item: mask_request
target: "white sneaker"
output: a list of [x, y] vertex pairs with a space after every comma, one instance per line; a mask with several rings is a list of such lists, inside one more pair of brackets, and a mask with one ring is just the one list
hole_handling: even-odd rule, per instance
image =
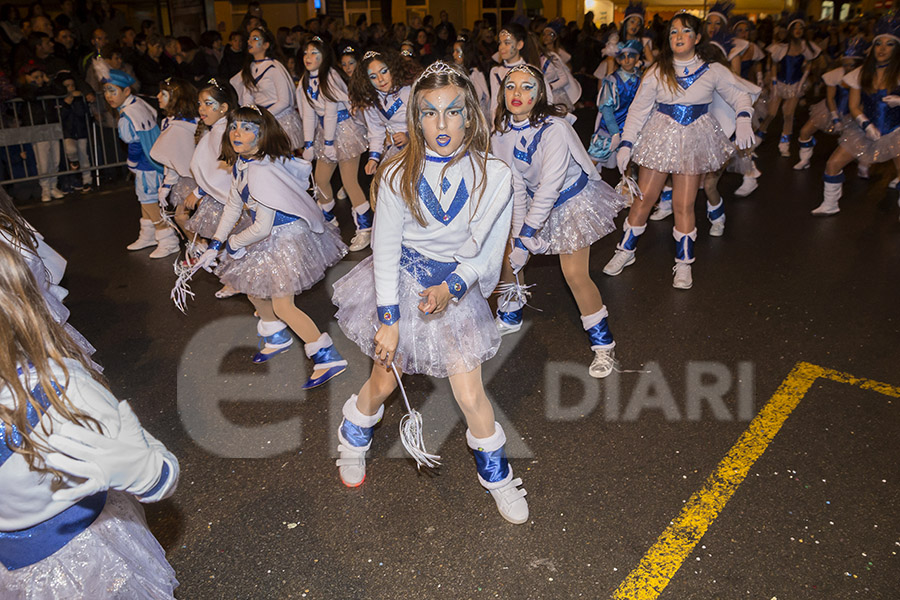
[[635, 254], [633, 251], [629, 251], [617, 249], [611, 260], [607, 263], [602, 272], [610, 276], [615, 276], [621, 273], [625, 267], [635, 263]]
[[691, 264], [683, 263], [678, 262], [673, 268], [674, 277], [673, 282], [673, 287], [677, 289], [690, 289], [692, 286], [692, 281]]
[[757, 179], [749, 176], [745, 176], [740, 187], [735, 190], [734, 195], [738, 197], [745, 197], [747, 196], [757, 189], [758, 185]]
[[150, 255], [150, 258], [155, 259], [162, 258], [180, 252], [180, 243], [173, 229], [166, 227], [165, 229], [157, 230], [155, 234], [155, 238], [157, 242], [157, 246]]
[[725, 227], [725, 219], [723, 218], [711, 221], [711, 226], [709, 231], [709, 235], [715, 237], [720, 237], [724, 235]]
[[512, 324], [508, 323], [499, 317], [499, 316], [495, 317], [495, 322], [498, 330], [501, 336], [518, 332], [522, 326], [522, 321], [516, 324]]
[[140, 219], [140, 233], [138, 239], [127, 246], [127, 250], [134, 251], [143, 249], [157, 245], [157, 241], [155, 235], [155, 227], [150, 219]]
[[673, 214], [672, 203], [670, 202], [661, 202], [656, 205], [653, 212], [649, 217], [650, 220], [657, 221], [662, 220]]
[[614, 347], [611, 348], [599, 348], [595, 350], [595, 356], [589, 368], [589, 375], [595, 378], [606, 378], [613, 370], [615, 361], [614, 356]]
[[336, 195], [336, 198], [340, 200], [345, 200], [349, 197], [348, 196], [344, 188], [342, 187], [337, 191]]
[[62, 191], [57, 188], [52, 188], [50, 191], [50, 195], [55, 199], [61, 199], [65, 197], [65, 195]]
[[528, 505], [525, 497], [527, 493], [525, 489], [518, 489], [517, 486], [521, 486], [523, 482], [520, 478], [515, 478], [503, 487], [496, 489], [490, 489], [489, 491], [494, 500], [501, 515], [505, 519], [509, 522], [515, 524], [524, 524], [528, 519], [529, 514]]
[[365, 230], [358, 230], [352, 239], [348, 250], [352, 252], [360, 251], [366, 248], [370, 245], [371, 237], [371, 229], [367, 229]]
[[46, 191], [42, 191], [41, 200], [42, 203], [50, 202], [52, 199], [50, 193]]
[[350, 446], [346, 446], [342, 443], [337, 447], [341, 457], [335, 462], [339, 469], [339, 474], [342, 481], [347, 487], [357, 487], [361, 485], [365, 479], [366, 471], [366, 462], [365, 457], [368, 447], [357, 448]]

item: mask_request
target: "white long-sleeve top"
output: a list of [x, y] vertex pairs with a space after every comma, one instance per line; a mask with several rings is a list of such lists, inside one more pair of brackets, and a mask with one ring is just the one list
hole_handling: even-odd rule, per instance
[[378, 92], [377, 106], [370, 106], [365, 109], [364, 114], [369, 144], [369, 159], [381, 160], [386, 150], [385, 141], [387, 133], [407, 133], [406, 115], [411, 86], [404, 86], [394, 91], [386, 94]]
[[[657, 65], [653, 65], [645, 74], [629, 110], [623, 129], [622, 140], [633, 143], [658, 104], [701, 105], [712, 104], [717, 93], [736, 113], [746, 112], [752, 116], [753, 112], [752, 105], [753, 99], [747, 89], [753, 85], [738, 78], [726, 67], [717, 63], [708, 63], [708, 69], [704, 72], [685, 89], [679, 85], [674, 93], [662, 79]], [[686, 75], [694, 74], [705, 65], [704, 61], [695, 55], [693, 59], [686, 61], [675, 61], [676, 73], [680, 74], [687, 70]], [[718, 114], [714, 114], [720, 122], [726, 135], [730, 135], [734, 128], [734, 121], [723, 123]]]
[[162, 121], [160, 134], [150, 151], [151, 158], [164, 166], [163, 189], [167, 190], [176, 184], [181, 177], [191, 177], [190, 164], [195, 147], [196, 122], [168, 117]]
[[476, 94], [481, 108], [489, 124], [492, 122], [494, 116], [491, 112], [490, 95], [490, 90], [485, 75], [476, 67], [470, 71], [470, 78], [475, 88]]
[[319, 135], [323, 135], [325, 141], [331, 141], [335, 139], [339, 111], [344, 111], [349, 114], [349, 101], [347, 84], [335, 69], [331, 69], [328, 75], [328, 89], [334, 100], [330, 100], [320, 91], [318, 70], [310, 72], [308, 85], [304, 91], [302, 78], [296, 90], [296, 97], [302, 118], [305, 139], [308, 147], [312, 145], [320, 120], [323, 124]]
[[276, 116], [286, 110], [296, 108], [294, 93], [295, 89], [293, 80], [285, 67], [275, 59], [265, 58], [251, 62], [251, 74], [256, 83], [255, 88], [249, 88], [244, 85], [240, 72], [231, 78], [230, 82], [237, 92], [241, 105], [253, 104], [267, 109], [271, 113]]
[[580, 85], [558, 53], [551, 52], [541, 57], [542, 70], [553, 93], [552, 100], [557, 103], [562, 103], [572, 108], [579, 100], [582, 92]]
[[205, 132], [197, 144], [190, 161], [190, 173], [198, 185], [194, 192], [198, 198], [208, 195], [221, 204], [225, 204], [229, 196], [233, 181], [231, 168], [223, 161], [219, 160], [223, 138], [227, 124], [227, 118], [223, 117], [214, 123], [211, 129]]
[[[500, 102], [504, 101], [504, 93], [501, 89], [503, 79], [512, 68], [519, 65], [526, 64], [524, 59], [520, 59], [509, 64], [505, 61], [501, 64], [493, 67], [490, 72], [489, 82], [490, 86], [490, 115], [496, 115], [496, 110]], [[553, 91], [546, 76], [545, 81], [546, 96], [549, 102], [553, 100]]]
[[[289, 160], [268, 158], [257, 160], [239, 158], [232, 169], [233, 184], [214, 237], [218, 241], [226, 241], [233, 250], [255, 243], [267, 237], [271, 232], [279, 213], [303, 219], [315, 233], [321, 233], [324, 229], [324, 220], [321, 210], [313, 199], [306, 193], [311, 167], [309, 162], [298, 158]], [[229, 236], [240, 217], [244, 206], [254, 215], [252, 224], [239, 233]]]
[[[53, 484], [53, 476], [32, 471], [21, 454], [11, 452], [4, 441], [0, 450], [0, 479], [3, 483], [3, 492], [0, 496], [0, 531], [14, 531], [32, 527], [57, 515], [72, 506], [74, 502], [53, 501], [52, 495], [60, 486]], [[81, 364], [66, 358], [65, 363], [69, 376], [66, 395], [76, 409], [96, 419], [101, 425], [105, 436], [115, 438], [121, 426], [118, 410], [118, 400], [105, 388], [94, 380]], [[144, 429], [144, 435], [149, 445], [162, 459], [162, 463], [168, 467], [168, 474], [153, 494], [138, 498], [143, 502], [159, 501], [172, 494], [177, 484], [179, 473], [178, 461], [165, 447]], [[46, 443], [43, 426], [58, 432], [66, 420], [51, 406], [29, 434], [33, 439]], [[25, 367], [20, 378], [26, 389], [31, 390], [39, 385], [34, 371]], [[0, 391], [0, 404], [13, 409], [13, 397], [9, 387], [2, 387]], [[52, 374], [61, 386], [66, 382], [59, 364], [51, 363]], [[76, 486], [83, 481], [63, 475], [62, 488]]]
[[520, 232], [523, 223], [539, 231], [543, 227], [562, 191], [573, 185], [584, 175], [593, 180], [601, 180], [600, 175], [569, 122], [560, 117], [549, 117], [533, 127], [528, 119], [519, 124], [510, 122], [506, 131], [495, 133], [492, 139], [492, 152], [513, 168], [514, 208], [512, 223], [512, 231], [515, 236]]
[[[510, 168], [502, 161], [489, 154], [486, 174], [479, 173], [471, 155], [443, 171], [449, 162], [428, 150], [419, 186], [419, 200], [426, 223], [424, 227], [417, 222], [399, 193], [391, 190], [391, 178], [399, 167], [395, 166], [383, 174], [377, 198], [372, 242], [376, 295], [379, 316], [383, 315], [383, 307], [397, 307], [399, 300], [399, 276], [402, 247], [406, 246], [432, 260], [458, 263], [453, 274], [465, 283], [464, 293], [478, 281], [482, 296], [487, 297], [493, 292], [499, 279], [504, 250], [510, 232], [512, 185]], [[480, 198], [476, 194], [483, 181], [485, 186]]]

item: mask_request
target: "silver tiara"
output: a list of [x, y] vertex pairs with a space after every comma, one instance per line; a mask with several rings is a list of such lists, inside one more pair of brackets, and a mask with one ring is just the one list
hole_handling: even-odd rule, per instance
[[498, 34], [498, 38], [503, 38], [504, 34], [509, 37], [513, 37], [511, 33], [507, 30], [506, 29], [502, 29]]
[[467, 43], [468, 39], [465, 35], [458, 35], [456, 39], [457, 42]]
[[261, 110], [254, 104], [249, 104], [251, 105], [246, 105], [243, 107], [248, 108], [249, 108], [255, 111], [260, 116], [262, 116]]
[[400, 51], [400, 55], [402, 56], [409, 57], [413, 57], [414, 55], [412, 51], [408, 49], [404, 49]]
[[422, 79], [432, 75], [446, 73], [455, 73], [454, 69], [447, 63], [441, 60], [438, 60], [431, 64], [418, 76], [412, 87], [416, 87]]
[[211, 85], [215, 87], [220, 90], [223, 90], [222, 86], [219, 83], [216, 79], [217, 78], [210, 78], [207, 85]]
[[315, 36], [310, 39], [310, 42], [313, 42], [324, 43], [322, 39], [318, 36]]
[[375, 58], [381, 56], [381, 53], [376, 51], [372, 51], [370, 50], [365, 53], [363, 57], [363, 60], [367, 60]]
[[342, 54], [351, 54], [356, 52], [355, 49], [351, 46], [346, 46], [342, 52]]
[[536, 77], [536, 69], [532, 66], [526, 63], [522, 63], [511, 68], [504, 77], [505, 80], [508, 76], [514, 72], [522, 72], [527, 74], [533, 77]]

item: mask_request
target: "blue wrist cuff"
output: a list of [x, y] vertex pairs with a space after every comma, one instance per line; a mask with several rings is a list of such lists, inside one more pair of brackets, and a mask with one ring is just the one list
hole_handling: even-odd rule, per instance
[[203, 197], [207, 195], [207, 192], [200, 187], [199, 188], [198, 186], [197, 191], [198, 198]]
[[514, 238], [514, 247], [519, 248], [523, 250], [528, 251], [527, 249], [521, 241], [520, 239], [516, 238]]
[[313, 143], [312, 141], [308, 141], [304, 143], [304, 149], [308, 149], [313, 147]]
[[519, 234], [520, 237], [525, 237], [529, 238], [533, 237], [537, 233], [536, 229], [526, 224], [523, 224]]
[[213, 239], [215, 240], [211, 240], [208, 244], [208, 249], [211, 249], [217, 251], [217, 252], [221, 250], [223, 245], [223, 242]]
[[400, 310], [399, 305], [392, 305], [390, 306], [381, 306], [377, 307], [377, 312], [379, 320], [386, 325], [392, 325], [398, 321], [400, 317]]
[[464, 280], [454, 272], [452, 273], [444, 280], [448, 287], [450, 292], [458, 301], [467, 292], [467, 286]]
[[736, 118], [746, 117], [747, 119], [751, 118], [751, 114], [749, 112], [745, 111], [740, 111], [736, 116]]
[[380, 162], [381, 158], [382, 158], [382, 154], [377, 152], [370, 152], [369, 155], [369, 160], [374, 160], [378, 162]]
[[169, 465], [163, 461], [163, 466], [161, 472], [160, 477], [157, 483], [148, 491], [141, 495], [141, 497], [146, 497], [151, 496], [159, 492], [160, 489], [165, 485], [169, 478], [170, 472]]
[[324, 143], [325, 146], [333, 146], [334, 144], [334, 140], [325, 140]]
[[229, 242], [227, 240], [225, 246], [225, 247], [228, 254], [230, 255], [234, 255], [240, 249], [236, 249], [231, 247]]
[[633, 143], [629, 141], [625, 140], [622, 140], [619, 145], [618, 149], [625, 148], [631, 148], [633, 147]]

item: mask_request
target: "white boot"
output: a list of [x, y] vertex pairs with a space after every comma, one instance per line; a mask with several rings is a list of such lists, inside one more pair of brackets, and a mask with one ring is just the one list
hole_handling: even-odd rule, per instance
[[839, 204], [839, 200], [842, 194], [842, 182], [829, 182], [825, 181], [824, 186], [823, 202], [817, 208], [811, 211], [811, 214], [815, 216], [827, 216], [836, 214], [840, 212]]
[[778, 147], [781, 156], [786, 157], [790, 157], [790, 135], [782, 135], [779, 142]]
[[353, 394], [343, 406], [343, 418], [338, 434], [340, 443], [338, 447], [340, 457], [336, 462], [342, 482], [349, 487], [357, 487], [363, 483], [366, 473], [365, 455], [371, 446], [372, 429], [382, 418], [384, 411], [384, 406], [380, 407], [375, 415], [365, 415], [360, 412], [357, 406], [357, 395]]
[[800, 141], [801, 146], [799, 151], [800, 161], [792, 167], [795, 170], [803, 170], [809, 168], [811, 159], [813, 154], [813, 145], [804, 146], [805, 143], [811, 143], [811, 140], [806, 142]]
[[757, 178], [751, 173], [743, 176], [743, 180], [741, 186], [735, 190], [734, 195], [737, 197], [745, 197], [747, 196], [757, 189], [758, 185]]
[[127, 246], [127, 250], [134, 251], [139, 250], [157, 245], [157, 241], [155, 235], [155, 226], [151, 220], [142, 218], [140, 221], [140, 233], [138, 239]]
[[161, 258], [180, 252], [180, 244], [177, 236], [174, 230], [167, 226], [166, 228], [155, 231], [155, 238], [157, 242], [157, 248], [150, 254], [150, 258], [156, 259]]
[[[475, 454], [479, 481], [491, 494], [502, 517], [513, 524], [524, 524], [528, 519], [529, 513], [525, 490], [517, 487], [522, 485], [522, 480], [513, 476], [512, 467], [508, 465], [504, 449], [506, 437], [501, 425], [495, 422], [495, 433], [488, 438], [476, 438], [467, 428], [466, 435], [468, 444]], [[489, 481], [485, 477], [499, 480]]]

